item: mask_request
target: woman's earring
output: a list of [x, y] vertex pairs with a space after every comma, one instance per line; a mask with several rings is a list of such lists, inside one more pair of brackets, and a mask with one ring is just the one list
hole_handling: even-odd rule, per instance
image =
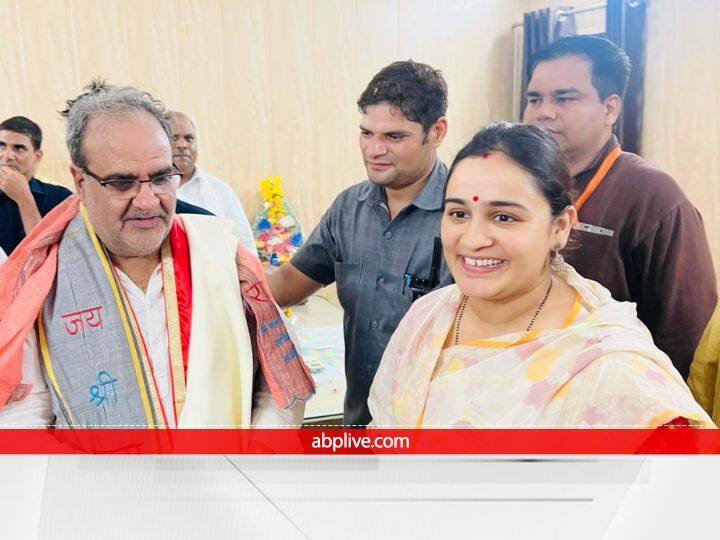
[[550, 268], [554, 273], [558, 273], [562, 271], [565, 264], [563, 256], [559, 253], [561, 246], [559, 243], [554, 246], [550, 261]]

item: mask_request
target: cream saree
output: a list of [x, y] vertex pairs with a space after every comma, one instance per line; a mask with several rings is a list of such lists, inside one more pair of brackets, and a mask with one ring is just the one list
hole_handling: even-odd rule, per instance
[[417, 300], [404, 318], [390, 340], [370, 390], [369, 405], [375, 427], [609, 427], [648, 428], [661, 426], [677, 418], [685, 418], [693, 427], [715, 427], [710, 418], [694, 400], [688, 388], [668, 357], [654, 345], [649, 332], [636, 317], [634, 304], [614, 301], [607, 290], [595, 282], [584, 279], [569, 265], [556, 275], [576, 290], [576, 302], [562, 328], [519, 333], [443, 348], [446, 337], [452, 326], [462, 295], [456, 284], [446, 287]]

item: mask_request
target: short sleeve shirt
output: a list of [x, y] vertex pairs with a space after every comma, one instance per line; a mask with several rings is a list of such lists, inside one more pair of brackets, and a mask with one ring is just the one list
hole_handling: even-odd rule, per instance
[[[291, 259], [291, 264], [312, 279], [325, 285], [336, 282], [339, 300], [344, 310], [345, 362], [347, 389], [344, 406], [344, 421], [346, 425], [366, 425], [370, 420], [367, 400], [369, 389], [387, 343], [412, 302], [412, 295], [404, 280], [406, 274], [428, 279], [432, 264], [434, 241], [440, 234], [440, 222], [443, 211], [443, 197], [448, 171], [443, 163], [437, 159], [427, 184], [414, 200], [391, 221], [384, 188], [366, 180], [347, 189], [338, 196], [299, 252]], [[440, 257], [439, 287], [451, 283], [452, 279], [444, 260]]]

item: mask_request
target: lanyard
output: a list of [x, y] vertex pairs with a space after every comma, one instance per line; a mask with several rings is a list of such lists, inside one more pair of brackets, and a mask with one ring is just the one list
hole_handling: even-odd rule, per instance
[[617, 145], [605, 158], [595, 174], [589, 182], [584, 191], [576, 201], [574, 205], [578, 212], [582, 206], [594, 192], [603, 180], [616, 160], [620, 155], [622, 151], [620, 145]]

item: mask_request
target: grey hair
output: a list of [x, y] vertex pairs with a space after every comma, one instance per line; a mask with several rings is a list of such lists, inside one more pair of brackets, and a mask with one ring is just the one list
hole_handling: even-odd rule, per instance
[[171, 113], [160, 101], [155, 99], [148, 92], [142, 91], [130, 86], [116, 86], [99, 79], [95, 79], [83, 89], [86, 91], [74, 99], [66, 100], [66, 109], [59, 113], [67, 120], [66, 135], [66, 142], [72, 163], [79, 167], [83, 167], [87, 165], [82, 146], [86, 128], [90, 120], [98, 116], [119, 117], [125, 117], [139, 112], [148, 114], [157, 120], [167, 135], [169, 140], [172, 141]]

